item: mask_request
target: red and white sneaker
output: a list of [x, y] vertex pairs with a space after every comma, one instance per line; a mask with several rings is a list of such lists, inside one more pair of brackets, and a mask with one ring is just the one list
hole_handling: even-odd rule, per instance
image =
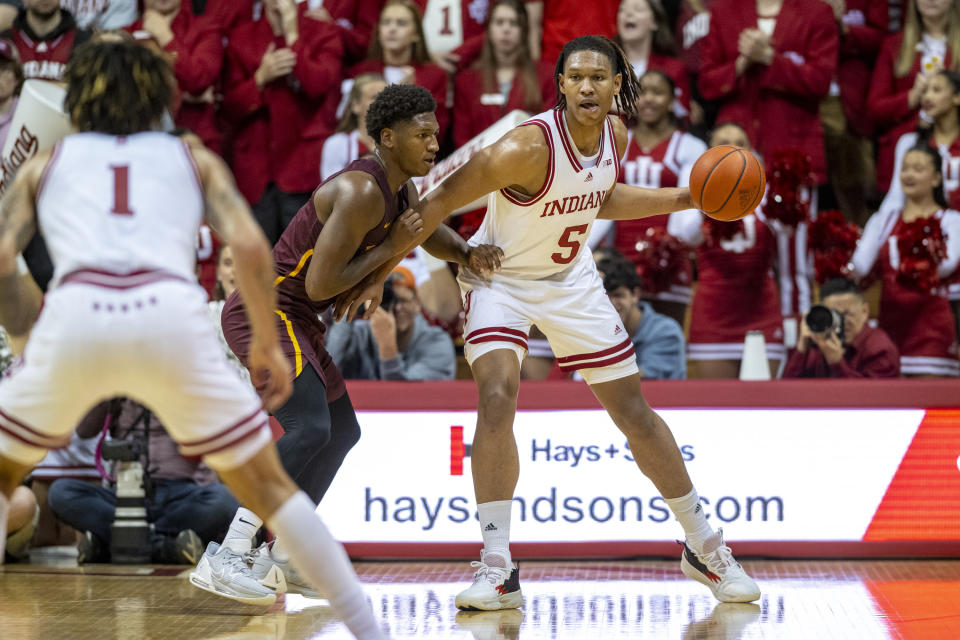
[[716, 598], [722, 602], [751, 602], [760, 598], [760, 590], [756, 582], [746, 574], [741, 565], [735, 560], [729, 547], [724, 544], [722, 529], [719, 529], [716, 535], [706, 543], [703, 553], [698, 553], [685, 542], [678, 541], [684, 548], [681, 558], [681, 570], [686, 576], [707, 586]]
[[481, 561], [471, 561], [471, 567], [476, 567], [473, 584], [455, 597], [455, 606], [460, 610], [473, 611], [479, 610], [486, 611], [521, 608], [523, 604], [522, 594], [519, 583], [519, 569], [515, 566], [509, 568], [489, 567], [483, 560], [483, 554]]

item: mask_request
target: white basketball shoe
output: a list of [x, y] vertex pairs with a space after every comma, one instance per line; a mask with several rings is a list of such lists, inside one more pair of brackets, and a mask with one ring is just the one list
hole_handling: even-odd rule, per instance
[[289, 560], [282, 562], [278, 561], [272, 554], [272, 544], [263, 543], [260, 547], [246, 554], [246, 558], [251, 568], [253, 574], [263, 585], [279, 589], [278, 593], [285, 592], [295, 593], [312, 598], [324, 598], [297, 571]]
[[741, 565], [735, 560], [729, 547], [724, 544], [722, 529], [718, 529], [716, 536], [708, 540], [703, 553], [698, 553], [685, 542], [678, 541], [684, 548], [681, 558], [681, 570], [686, 576], [707, 586], [720, 602], [751, 602], [760, 598], [760, 590], [756, 582], [746, 574]]
[[246, 562], [243, 554], [237, 553], [225, 546], [210, 542], [194, 571], [188, 576], [192, 585], [219, 596], [254, 605], [272, 605], [281, 591], [264, 586], [253, 574]]
[[503, 609], [513, 609], [522, 607], [523, 599], [519, 581], [519, 570], [517, 566], [506, 568], [493, 567], [489, 566], [483, 561], [484, 555], [482, 551], [481, 561], [471, 561], [471, 567], [476, 567], [473, 584], [468, 588], [457, 595], [455, 599], [455, 605], [459, 610], [473, 611], [477, 610], [488, 611]]

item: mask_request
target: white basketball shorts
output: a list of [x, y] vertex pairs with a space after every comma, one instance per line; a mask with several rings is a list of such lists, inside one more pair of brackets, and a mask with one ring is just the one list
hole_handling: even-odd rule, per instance
[[552, 279], [526, 280], [497, 275], [488, 282], [464, 278], [460, 280], [466, 313], [464, 353], [468, 363], [495, 349], [511, 349], [522, 363], [528, 348], [527, 339], [531, 325], [535, 325], [545, 334], [560, 367], [565, 372], [579, 371], [589, 385], [606, 382], [638, 373], [634, 346], [619, 317], [606, 295], [601, 279], [591, 261], [589, 265], [577, 264]]
[[22, 361], [14, 365], [0, 383], [0, 455], [28, 466], [40, 461], [49, 449], [66, 446], [76, 425], [96, 403], [118, 396], [130, 397], [151, 409], [178, 443], [184, 457], [202, 457], [215, 469], [239, 467], [272, 440], [267, 416], [254, 389], [231, 368], [207, 313], [204, 291], [196, 285], [180, 280], [163, 280], [132, 287], [129, 278], [100, 274], [91, 279], [101, 284], [73, 282], [59, 286], [46, 296], [44, 307], [28, 341]]

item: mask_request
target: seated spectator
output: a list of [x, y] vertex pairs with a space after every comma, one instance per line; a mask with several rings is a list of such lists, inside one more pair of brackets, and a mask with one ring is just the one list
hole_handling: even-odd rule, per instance
[[[760, 206], [756, 211], [736, 222], [719, 222], [711, 220], [698, 211], [691, 210], [670, 214], [669, 230], [684, 242], [695, 247], [699, 278], [692, 305], [689, 332], [689, 359], [696, 363], [696, 375], [700, 378], [738, 378], [746, 334], [753, 329], [764, 333], [768, 361], [772, 378], [776, 376], [785, 354], [783, 343], [783, 325], [777, 288], [773, 272], [777, 254], [777, 243]], [[717, 127], [710, 140], [712, 146], [731, 144], [750, 149], [750, 143], [741, 127], [728, 124]]]
[[617, 39], [639, 79], [649, 70], [658, 70], [669, 76], [676, 99], [671, 105], [674, 113], [680, 120], [690, 115], [690, 96], [689, 77], [683, 64], [676, 56], [676, 46], [666, 13], [660, 0], [621, 0], [617, 15]]
[[374, 141], [366, 132], [365, 124], [366, 114], [375, 97], [387, 86], [382, 76], [373, 73], [359, 75], [353, 81], [345, 111], [338, 124], [335, 133], [325, 141], [322, 149], [320, 171], [322, 181], [327, 179], [364, 154], [371, 153], [374, 148]]
[[[638, 116], [634, 125], [629, 132], [627, 147], [622, 160], [621, 179], [628, 184], [651, 188], [687, 186], [693, 164], [706, 149], [706, 145], [698, 138], [680, 131], [672, 107], [676, 100], [672, 78], [662, 71], [648, 70], [641, 76], [642, 88], [637, 102]], [[666, 236], [668, 216], [656, 216], [634, 220], [613, 222], [613, 246], [634, 263], [638, 265], [642, 261], [641, 251], [651, 251], [650, 246]], [[644, 296], [659, 313], [663, 313], [682, 323], [692, 295], [693, 269], [686, 248], [669, 282], [655, 291], [647, 291]], [[650, 233], [657, 234], [651, 239]]]
[[[347, 73], [350, 78], [366, 73], [379, 73], [391, 84], [416, 84], [429, 90], [437, 103], [436, 115], [439, 126], [438, 142], [442, 145], [448, 131], [450, 117], [447, 102], [448, 77], [445, 71], [431, 62], [426, 44], [419, 8], [410, 0], [388, 0], [380, 13], [376, 36], [372, 42], [368, 59], [352, 67]], [[350, 89], [349, 83], [344, 83], [342, 90], [346, 94]]]
[[909, 0], [903, 31], [889, 36], [882, 45], [872, 76], [867, 104], [869, 116], [877, 128], [878, 141], [877, 156], [877, 186], [883, 193], [891, 187], [894, 165], [895, 146], [900, 136], [911, 131], [915, 126], [926, 86], [937, 72], [943, 68], [957, 70], [960, 66], [960, 10], [955, 2], [947, 0], [925, 1]]
[[2, 148], [10, 131], [10, 127], [16, 108], [24, 79], [23, 69], [12, 43], [8, 40], [0, 40], [0, 148]]
[[398, 267], [387, 281], [382, 304], [369, 321], [339, 322], [330, 327], [325, 346], [346, 379], [401, 380], [447, 380], [455, 378], [456, 359], [452, 340], [442, 329], [428, 325], [422, 314], [413, 275], [407, 268]]
[[[213, 470], [198, 461], [189, 461], [180, 456], [175, 443], [155, 416], [145, 408], [129, 399], [116, 399], [98, 404], [83, 420], [76, 432], [82, 437], [90, 437], [103, 429], [107, 414], [111, 415], [111, 436], [115, 439], [127, 440], [146, 432], [148, 457], [141, 458], [145, 474], [150, 478], [146, 500], [148, 521], [153, 524], [152, 562], [176, 564], [196, 564], [208, 541], [221, 541], [239, 504], [224, 485], [219, 483]], [[111, 525], [115, 518], [116, 498], [115, 489], [95, 486], [79, 480], [59, 479], [51, 486], [48, 500], [51, 508], [60, 519], [78, 530], [89, 534], [81, 545], [81, 562], [108, 562], [110, 557]]]
[[819, 111], [820, 102], [828, 93], [837, 65], [838, 31], [831, 8], [821, 0], [718, 0], [711, 5], [710, 31], [701, 44], [700, 92], [705, 99], [721, 101], [717, 121], [736, 123], [741, 126], [762, 156], [770, 160], [779, 150], [796, 150], [811, 158], [812, 169], [819, 185], [826, 181], [825, 149]]
[[598, 268], [603, 274], [603, 284], [611, 303], [619, 314], [625, 331], [633, 343], [641, 376], [648, 379], [686, 379], [685, 346], [682, 327], [676, 320], [656, 312], [648, 302], [640, 300], [640, 285], [633, 265], [629, 261], [612, 259], [598, 264]]
[[[926, 144], [907, 150], [901, 168], [900, 180], [905, 199], [902, 211], [877, 212], [868, 222], [851, 261], [852, 273], [857, 278], [866, 278], [876, 265], [883, 283], [878, 321], [880, 326], [892, 339], [900, 354], [900, 370], [905, 376], [939, 377], [960, 375], [956, 329], [943, 283], [955, 271], [960, 260], [960, 213], [948, 209], [943, 190], [942, 159], [938, 151]], [[945, 256], [930, 274], [929, 260], [918, 261], [929, 249], [931, 228], [937, 229], [945, 238]]]
[[189, 7], [182, 7], [182, 0], [143, 0], [143, 16], [127, 28], [138, 39], [145, 37], [152, 39], [171, 63], [178, 89], [178, 105], [174, 117], [175, 126], [193, 131], [206, 146], [220, 154], [221, 148], [221, 139], [216, 120], [214, 92], [214, 85], [220, 76], [224, 55], [222, 41], [218, 26], [211, 18], [195, 17]]
[[870, 327], [868, 323], [869, 307], [860, 289], [852, 280], [837, 278], [825, 282], [820, 291], [821, 304], [843, 316], [843, 335], [839, 337], [833, 329], [818, 333], [812, 332], [806, 321], [801, 323], [799, 341], [790, 354], [783, 372], [783, 378], [898, 378], [900, 374], [900, 361], [897, 349], [887, 334], [881, 329]]
[[538, 67], [530, 55], [528, 48], [528, 20], [524, 4], [518, 0], [496, 0], [491, 6], [482, 51], [479, 59], [472, 67], [457, 74], [455, 78], [453, 140], [456, 147], [460, 147], [513, 110], [521, 110], [535, 115], [554, 104], [556, 87], [551, 68]]
[[31, 542], [38, 525], [40, 511], [36, 497], [29, 487], [23, 486], [17, 486], [9, 499], [7, 518], [7, 529], [5, 554], [7, 562], [21, 560], [27, 557]]
[[34, 78], [53, 81], [61, 81], [68, 60], [73, 49], [89, 39], [91, 33], [78, 27], [72, 14], [52, 0], [25, 0], [24, 7], [18, 13], [9, 32], [1, 33], [0, 37], [12, 40], [18, 52], [26, 79]]
[[102, 31], [126, 28], [137, 20], [139, 16], [138, 0], [60, 0], [60, 6], [68, 10], [74, 17], [79, 27], [83, 29]]
[[271, 244], [275, 243], [298, 210], [308, 199], [316, 183], [322, 145], [334, 128], [343, 50], [340, 34], [333, 25], [304, 16], [306, 4], [297, 5], [294, 0], [265, 0], [261, 17], [255, 21], [241, 22], [230, 34], [227, 48], [226, 75], [223, 103], [223, 115], [236, 129], [233, 143], [232, 166], [240, 191], [252, 205], [254, 214]]

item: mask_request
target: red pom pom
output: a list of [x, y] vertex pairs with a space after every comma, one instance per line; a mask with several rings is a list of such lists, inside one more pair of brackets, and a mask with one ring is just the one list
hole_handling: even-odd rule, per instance
[[[667, 233], [663, 227], [649, 227], [637, 239], [636, 247], [638, 252], [637, 262], [637, 272], [640, 276], [644, 293], [657, 293], [667, 290], [677, 279], [678, 274], [682, 271], [687, 253], [687, 247], [676, 238]], [[731, 223], [719, 223], [727, 226]]]
[[811, 158], [798, 150], [782, 150], [775, 153], [768, 166], [767, 182], [768, 186], [767, 197], [763, 210], [767, 218], [775, 220], [792, 227], [807, 219], [810, 205], [799, 197], [802, 188], [812, 188], [816, 183], [816, 178], [811, 169]]
[[897, 233], [897, 244], [899, 255], [899, 265], [896, 277], [899, 284], [918, 292], [929, 293], [936, 289], [941, 283], [937, 270], [939, 265], [946, 257], [946, 240], [939, 220], [932, 217], [906, 223], [902, 223]]
[[819, 213], [817, 219], [809, 224], [808, 245], [813, 254], [816, 280], [819, 285], [834, 277], [850, 277], [849, 264], [862, 231], [856, 225], [845, 220], [841, 212], [836, 210], [827, 210]]
[[705, 215], [701, 228], [702, 232], [705, 238], [705, 242], [708, 247], [716, 247], [720, 246], [721, 242], [730, 240], [740, 233], [745, 232], [744, 221], [740, 219], [730, 222], [716, 220]]

